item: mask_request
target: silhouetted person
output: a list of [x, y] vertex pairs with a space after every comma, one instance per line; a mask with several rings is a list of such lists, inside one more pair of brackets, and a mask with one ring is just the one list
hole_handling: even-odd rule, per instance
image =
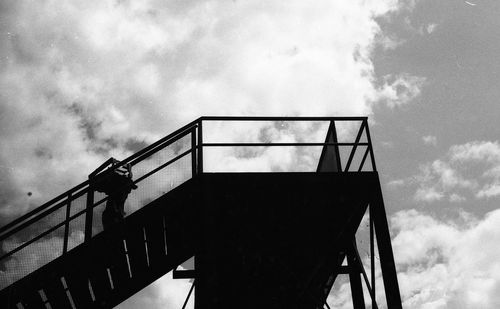
[[[122, 222], [125, 214], [124, 207], [125, 202], [131, 190], [137, 188], [132, 179], [132, 172], [130, 164], [127, 164], [114, 169], [112, 172], [108, 172], [96, 180], [95, 189], [100, 192], [107, 194], [108, 198], [106, 203], [106, 207], [102, 214], [102, 222], [104, 230], [106, 230], [113, 226]], [[115, 167], [120, 162], [111, 157], [112, 163], [111, 169]]]

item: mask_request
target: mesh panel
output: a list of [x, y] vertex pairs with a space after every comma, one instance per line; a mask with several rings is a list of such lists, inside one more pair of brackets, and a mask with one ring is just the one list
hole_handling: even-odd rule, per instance
[[189, 134], [176, 141], [170, 145], [164, 148], [147, 158], [132, 167], [134, 179], [137, 179], [145, 175], [150, 172], [154, 169], [171, 160], [191, 148], [191, 135]]
[[[68, 235], [69, 233], [68, 246], [68, 250], [70, 250], [82, 243], [84, 238], [85, 216], [84, 212], [77, 217], [70, 221]], [[87, 194], [84, 194], [71, 201], [70, 216], [72, 216], [86, 209], [86, 205], [87, 199]]]
[[[130, 193], [125, 204], [125, 210], [127, 215], [146, 205], [191, 178], [192, 174], [191, 167], [191, 156], [188, 155], [162, 169], [137, 184], [138, 188]], [[156, 167], [155, 165], [152, 169]]]
[[[0, 276], [0, 289], [1, 289], [20, 279], [58, 257], [62, 254], [63, 246], [62, 236], [64, 233], [64, 227], [61, 227], [39, 240], [35, 242], [15, 253], [4, 261], [3, 265], [2, 276]], [[11, 237], [3, 242], [2, 245], [3, 249], [12, 250], [24, 243], [15, 237]]]
[[84, 237], [85, 215], [86, 214], [83, 214], [70, 221], [69, 228], [68, 251], [83, 243]]
[[71, 216], [85, 209], [86, 205], [87, 197], [86, 193], [81, 196], [76, 198], [71, 201], [71, 209], [70, 214]]
[[98, 205], [93, 208], [92, 229], [92, 236], [94, 236], [103, 231], [102, 218], [102, 212], [104, 211], [106, 204], [107, 197], [106, 194], [99, 192], [94, 192], [94, 205]]

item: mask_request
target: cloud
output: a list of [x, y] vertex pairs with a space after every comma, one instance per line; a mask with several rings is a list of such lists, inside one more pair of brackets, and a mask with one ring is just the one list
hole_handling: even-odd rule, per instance
[[431, 163], [425, 164], [420, 167], [420, 173], [416, 178], [420, 185], [415, 195], [415, 199], [418, 201], [428, 201], [441, 200], [445, 195], [445, 194], [454, 190], [467, 189], [473, 189], [477, 186], [475, 180], [464, 178], [461, 174], [455, 167], [450, 165], [450, 163], [440, 160], [436, 160]]
[[500, 304], [500, 274], [498, 270], [497, 263], [500, 257], [500, 250], [497, 244], [500, 239], [500, 211], [496, 210], [486, 214], [484, 218], [478, 219], [466, 213], [458, 220], [443, 220], [415, 210], [409, 210], [396, 213], [391, 219], [393, 230], [393, 245], [404, 308], [497, 308]]
[[[500, 240], [500, 210], [493, 211], [480, 218], [475, 217], [469, 213], [463, 211], [454, 219], [438, 218], [427, 213], [413, 209], [397, 212], [389, 218], [391, 228], [392, 242], [400, 291], [404, 308], [434, 308], [497, 308], [500, 304], [500, 272], [497, 267], [500, 256], [500, 249], [497, 244]], [[328, 303], [336, 308], [352, 308], [351, 294], [349, 282], [345, 276], [340, 276], [328, 298]], [[385, 295], [378, 257], [378, 251], [376, 251], [376, 297], [379, 308], [386, 308]], [[359, 250], [366, 270], [369, 275], [369, 257], [364, 257], [364, 250]], [[369, 294], [365, 287], [365, 303], [370, 304]]]
[[[128, 308], [133, 309], [141, 307], [145, 307], [153, 309], [168, 308], [182, 308], [191, 286], [190, 280], [172, 279], [171, 273], [169, 273], [152, 283], [150, 288], [144, 289], [139, 292], [133, 297], [128, 299], [115, 308], [126, 309]], [[194, 290], [187, 304], [186, 308], [190, 309], [194, 308]]]
[[477, 199], [486, 199], [495, 197], [500, 195], [500, 145], [498, 141], [475, 141], [457, 145], [451, 146], [446, 154], [442, 157], [433, 161], [421, 165], [419, 169], [419, 173], [405, 180], [408, 185], [417, 185], [416, 192], [414, 198], [418, 201], [424, 201], [429, 202], [441, 200], [445, 198], [452, 202], [464, 201], [466, 199], [465, 195], [470, 195]]
[[433, 23], [431, 23], [427, 25], [426, 30], [428, 34], [429, 34], [433, 33], [438, 25], [439, 24]]
[[60, 4], [52, 1], [32, 3], [23, 0], [2, 5], [2, 29], [7, 35], [1, 35], [0, 96], [1, 137], [0, 156], [3, 200], [1, 214], [11, 216], [22, 213], [83, 180], [93, 168], [110, 156], [121, 158], [131, 154], [130, 144], [148, 144], [183, 124], [201, 115], [367, 115], [378, 102], [394, 106], [406, 103], [419, 94], [423, 79], [403, 73], [388, 78], [382, 87], [376, 86], [373, 63], [370, 58], [373, 48], [383, 37], [375, 18], [396, 12], [399, 8], [398, 1], [325, 2], [313, 5], [299, 1], [283, 3], [279, 2], [159, 1], [144, 1], [139, 4], [127, 1], [71, 1]]
[[437, 144], [437, 137], [432, 135], [426, 135], [428, 136], [423, 136], [422, 139], [424, 143], [424, 144], [429, 145], [436, 146]]
[[406, 183], [404, 179], [394, 179], [396, 180], [392, 180], [387, 183], [387, 186], [391, 188], [397, 188], [405, 185], [405, 183]]
[[425, 78], [416, 76], [412, 76], [407, 74], [400, 74], [398, 75], [388, 75], [384, 77], [384, 84], [382, 85], [378, 94], [379, 99], [386, 101], [387, 105], [392, 108], [403, 105], [408, 103], [420, 94], [423, 84], [424, 86]]

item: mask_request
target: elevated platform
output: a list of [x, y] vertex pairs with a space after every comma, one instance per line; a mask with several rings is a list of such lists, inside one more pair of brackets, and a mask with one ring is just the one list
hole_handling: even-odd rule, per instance
[[[315, 173], [235, 174], [205, 174], [202, 178], [202, 208], [200, 242], [200, 251], [196, 255], [196, 308], [203, 308], [264, 308], [315, 308], [324, 304], [324, 289], [330, 274], [338, 270], [337, 260], [350, 242], [370, 202], [377, 193], [378, 178], [376, 173], [357, 173], [353, 174], [323, 173], [319, 175]], [[316, 278], [314, 274], [325, 274]]]
[[[173, 269], [175, 277], [189, 277], [195, 279], [195, 308], [293, 308], [314, 309], [328, 307], [327, 298], [338, 275], [349, 274], [354, 308], [365, 308], [362, 285], [364, 281], [372, 299], [372, 308], [376, 308], [374, 272], [374, 250], [375, 232], [388, 308], [402, 308], [380, 185], [373, 156], [366, 118], [298, 118], [260, 118], [202, 117], [121, 162], [134, 166], [139, 194], [128, 198], [146, 204], [125, 218], [124, 223], [102, 233], [98, 218], [107, 197], [98, 196], [92, 185], [92, 178], [112, 170], [98, 170], [85, 182], [0, 229], [0, 242], [5, 243], [23, 239], [18, 246], [1, 254], [0, 265], [6, 267], [16, 261], [23, 251], [37, 246], [45, 239], [60, 239], [62, 252], [43, 265], [27, 269], [0, 292], [0, 303], [7, 308], [112, 308]], [[204, 149], [212, 147], [321, 147], [315, 171], [301, 172], [207, 172], [204, 168]], [[272, 121], [274, 127], [278, 121], [325, 121], [328, 125], [324, 142], [279, 143], [261, 142], [225, 143], [203, 142], [202, 124], [207, 121]], [[371, 277], [365, 272], [355, 245], [355, 234], [363, 217], [369, 208], [370, 219]], [[352, 142], [338, 141], [336, 125], [347, 120], [360, 123]], [[172, 189], [172, 177], [180, 169], [165, 170], [180, 162], [190, 168], [189, 177], [182, 179]], [[194, 255], [195, 271], [175, 272], [176, 267]], [[77, 245], [71, 243], [71, 231], [84, 233], [84, 240]], [[341, 265], [345, 257], [349, 263], [346, 267]]]

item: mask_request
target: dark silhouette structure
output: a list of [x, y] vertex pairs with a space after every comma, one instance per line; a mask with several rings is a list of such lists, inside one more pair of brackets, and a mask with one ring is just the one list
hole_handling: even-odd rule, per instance
[[[124, 207], [126, 199], [132, 190], [137, 188], [132, 179], [132, 168], [130, 164], [121, 165], [119, 161], [111, 157], [92, 173], [89, 175], [92, 180], [91, 185], [95, 191], [105, 193], [107, 196], [106, 207], [102, 214], [102, 221], [103, 229], [106, 230], [115, 225], [122, 223], [125, 215]], [[106, 171], [102, 172], [106, 165], [108, 168]]]
[[[35, 246], [39, 248], [44, 241], [59, 241], [62, 251], [43, 265], [20, 267], [23, 271], [10, 279], [0, 292], [0, 302], [7, 308], [99, 308], [112, 308], [171, 270], [174, 278], [193, 278], [193, 284], [187, 298], [194, 293], [196, 309], [219, 308], [295, 308], [306, 309], [329, 308], [328, 297], [338, 276], [346, 275], [349, 280], [354, 308], [366, 308], [365, 296], [373, 309], [379, 307], [375, 298], [375, 269], [379, 268], [382, 274], [387, 308], [402, 308], [386, 215], [366, 117], [201, 117], [137, 153], [105, 170], [103, 165], [89, 176], [89, 180], [59, 196], [29, 213], [0, 228], [0, 241], [7, 243], [15, 239], [25, 239], [0, 255], [0, 266], [9, 271], [8, 265]], [[203, 164], [212, 149], [237, 149], [281, 147], [299, 153], [299, 149], [318, 149], [315, 170], [288, 172], [207, 172]], [[328, 124], [325, 141], [278, 142], [206, 142], [207, 123], [216, 122], [311, 122]], [[139, 189], [130, 194], [145, 204], [123, 220], [123, 228], [107, 227], [103, 233], [92, 216], [100, 211], [112, 194], [100, 195], [100, 181], [126, 165], [133, 167], [137, 178], [128, 184], [139, 184]], [[362, 260], [357, 248], [356, 233], [365, 214], [367, 218], [369, 237], [369, 259]], [[177, 270], [178, 265], [195, 256], [195, 270]], [[339, 138], [339, 131], [355, 133], [347, 140]], [[363, 285], [370, 295], [363, 295]], [[364, 263], [370, 265], [367, 273]], [[172, 178], [179, 179], [175, 186]]]

